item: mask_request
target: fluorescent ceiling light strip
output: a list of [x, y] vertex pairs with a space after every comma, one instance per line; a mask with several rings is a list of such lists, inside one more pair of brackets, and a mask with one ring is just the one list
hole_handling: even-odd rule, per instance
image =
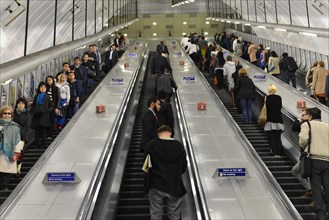
[[310, 36], [317, 37], [317, 34], [313, 33], [303, 32], [298, 32], [301, 34], [306, 36]]
[[288, 30], [280, 28], [275, 28], [276, 31], [281, 31], [286, 32]]
[[245, 24], [243, 25], [245, 26], [251, 26], [251, 24], [247, 24], [249, 23]]
[[266, 29], [266, 27], [264, 26], [257, 26], [257, 27], [262, 29]]

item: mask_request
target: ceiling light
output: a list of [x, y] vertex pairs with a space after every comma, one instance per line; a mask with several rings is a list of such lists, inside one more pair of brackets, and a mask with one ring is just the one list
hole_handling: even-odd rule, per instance
[[240, 24], [240, 22], [235, 22], [235, 24]]
[[205, 34], [207, 37], [208, 33], [209, 32], [204, 32], [204, 36]]
[[231, 21], [226, 21], [227, 23], [231, 23]]
[[97, 18], [100, 20], [101, 18], [102, 17]]
[[288, 30], [280, 28], [275, 28], [276, 31], [281, 31], [286, 32]]
[[127, 33], [125, 33], [124, 36], [127, 37]]
[[211, 22], [207, 21], [206, 20], [206, 24], [209, 24]]
[[221, 22], [225, 22], [225, 20], [221, 20]]
[[266, 29], [266, 27], [264, 26], [257, 26], [257, 27], [262, 29]]
[[185, 31], [184, 33], [183, 31], [182, 35], [186, 35]]
[[219, 21], [219, 19], [216, 19], [216, 21]]
[[301, 34], [307, 36], [317, 37], [317, 34], [313, 33], [303, 32], [298, 32]]
[[157, 25], [157, 23], [155, 22], [153, 22], [153, 25]]
[[157, 36], [157, 33], [153, 33], [153, 36]]
[[113, 33], [108, 33], [108, 35], [111, 35]]
[[251, 24], [247, 23], [248, 24], [244, 24], [244, 26], [251, 26]]
[[184, 21], [183, 24], [184, 25], [186, 25], [188, 23]]
[[101, 38], [97, 40], [99, 41], [103, 40], [101, 39]]

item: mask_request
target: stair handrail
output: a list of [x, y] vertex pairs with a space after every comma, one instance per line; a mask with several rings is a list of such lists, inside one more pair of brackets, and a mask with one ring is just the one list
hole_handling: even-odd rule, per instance
[[183, 109], [184, 109], [181, 103], [181, 99], [180, 94], [178, 90], [176, 90], [176, 93], [174, 93], [175, 104], [176, 106], [180, 129], [181, 131], [182, 140], [187, 152], [188, 170], [189, 171], [191, 187], [197, 213], [197, 218], [201, 220], [209, 220], [211, 219], [206, 201], [204, 192], [199, 173], [197, 166], [197, 163], [192, 145], [192, 142], [190, 137], [190, 133], [187, 125], [186, 120]]

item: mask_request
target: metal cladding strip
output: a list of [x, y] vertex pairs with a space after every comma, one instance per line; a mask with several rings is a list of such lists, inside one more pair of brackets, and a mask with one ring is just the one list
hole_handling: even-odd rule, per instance
[[139, 58], [139, 64], [135, 70], [134, 69], [133, 77], [123, 99], [122, 105], [121, 105], [115, 120], [114, 123], [114, 127], [111, 132], [106, 142], [105, 146], [107, 146], [102, 153], [102, 157], [100, 159], [97, 167], [84, 199], [76, 219], [82, 220], [83, 219], [90, 219], [92, 214], [93, 208], [96, 202], [99, 191], [101, 187], [102, 181], [106, 172], [113, 150], [113, 148], [116, 142], [121, 124], [127, 108], [127, 103], [129, 103], [133, 89], [137, 79], [138, 73], [140, 69], [141, 64], [144, 58], [146, 47], [147, 49], [147, 42], [143, 48], [141, 56]]
[[205, 196], [200, 177], [195, 156], [190, 138], [190, 134], [189, 131], [184, 114], [183, 107], [181, 103], [181, 99], [178, 90], [176, 90], [175, 99], [176, 106], [178, 117], [179, 122], [182, 136], [182, 140], [186, 149], [188, 154], [187, 153], [188, 168], [190, 175], [191, 186], [195, 204], [197, 213], [197, 218], [201, 220], [202, 219], [208, 220], [211, 219], [210, 216], [206, 201]]
[[221, 111], [225, 112], [226, 116], [230, 121], [232, 126], [231, 126], [238, 135], [239, 139], [241, 139], [244, 144], [243, 144], [245, 151], [250, 157], [250, 161], [253, 163], [263, 176], [263, 181], [265, 182], [274, 189], [274, 193], [273, 198], [281, 202], [276, 203], [279, 207], [282, 203], [286, 209], [293, 219], [298, 219], [302, 220], [301, 216], [282, 189], [274, 177], [255, 150], [233, 118], [215, 92], [210, 86], [204, 76], [197, 68], [194, 64], [193, 60], [188, 56], [186, 56], [199, 74], [200, 77], [209, 91], [215, 99], [219, 102], [221, 107]]
[[[80, 119], [83, 120], [83, 118], [81, 117], [91, 103], [96, 97], [102, 88], [102, 87], [107, 85], [107, 79], [111, 78], [113, 74], [118, 68], [120, 66], [124, 65], [124, 62], [127, 56], [127, 52], [122, 57], [120, 61], [112, 69], [102, 81], [95, 90], [88, 98], [83, 105], [70, 121], [64, 128], [57, 137], [51, 144], [46, 151], [31, 169], [30, 171], [19, 184], [1, 207], [0, 214], [0, 219], [4, 219], [14, 211], [13, 207], [23, 196], [25, 191], [27, 193], [28, 188], [36, 177], [40, 174], [39, 173], [45, 164], [51, 157], [56, 151], [59, 147], [59, 144], [64, 140], [71, 129]], [[130, 81], [129, 88], [132, 87], [136, 80], [135, 78], [139, 70], [140, 65], [136, 65], [136, 70], [135, 68], [133, 74], [134, 78]], [[125, 108], [125, 101], [122, 101], [120, 108], [122, 112]], [[120, 121], [121, 112], [116, 115], [115, 122]], [[116, 132], [112, 130], [108, 138], [109, 139]], [[123, 100], [129, 97], [128, 92], [126, 92]], [[141, 63], [144, 56], [140, 56], [140, 60], [137, 62]], [[144, 53], [145, 47], [144, 43], [141, 54]], [[135, 47], [136, 43], [128, 49]], [[105, 146], [103, 150], [106, 150]], [[93, 184], [96, 182], [93, 180]], [[130, 91], [129, 89], [126, 91]]]
[[27, 73], [36, 69], [39, 65], [47, 62], [52, 59], [60, 57], [67, 54], [68, 51], [73, 51], [77, 48], [81, 47], [81, 46], [89, 44], [98, 40], [99, 39], [109, 34], [107, 33], [113, 32], [126, 26], [139, 19], [134, 19], [130, 21], [110, 28], [109, 28], [94, 35], [77, 40], [67, 43], [61, 44], [57, 46], [46, 49], [42, 51], [38, 52], [32, 54], [0, 65], [0, 82], [4, 82], [10, 79], [15, 79]]
[[[326, 106], [318, 102], [314, 99], [306, 95], [299, 91], [295, 88], [285, 83], [281, 80], [275, 77], [260, 69], [254, 65], [238, 56], [231, 53], [226, 49], [222, 48], [223, 52], [224, 51], [234, 59], [231, 60], [238, 60], [243, 67], [248, 70], [248, 75], [252, 77], [256, 74], [266, 74], [267, 79], [264, 81], [254, 82], [255, 86], [264, 94], [267, 94], [267, 86], [270, 84], [274, 84], [277, 86], [277, 90], [276, 94], [277, 94], [284, 98], [282, 100], [283, 107], [282, 108], [284, 112], [289, 112], [290, 117], [294, 116], [294, 121], [301, 116], [298, 113], [302, 112], [296, 106], [297, 99], [306, 100], [306, 107], [316, 107], [320, 109], [322, 113], [321, 116], [321, 120], [326, 123], [329, 123], [329, 107]], [[293, 97], [295, 100], [289, 100], [289, 96]]]

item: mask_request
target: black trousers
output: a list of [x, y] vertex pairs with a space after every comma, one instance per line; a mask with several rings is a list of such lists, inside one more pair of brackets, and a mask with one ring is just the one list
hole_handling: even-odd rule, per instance
[[35, 137], [37, 148], [45, 148], [46, 146], [47, 129], [48, 128], [44, 127], [38, 126], [35, 131]]
[[10, 179], [12, 175], [11, 173], [6, 173], [0, 172], [0, 189], [8, 188], [10, 183]]
[[269, 143], [270, 147], [275, 155], [282, 155], [283, 153], [281, 138], [281, 135], [282, 131], [280, 130], [270, 130], [272, 131], [267, 131], [268, 135]]
[[52, 137], [54, 130], [55, 118], [55, 114], [54, 110], [51, 110], [50, 113], [50, 127], [46, 130], [48, 130], [48, 136], [51, 137]]
[[313, 194], [313, 198], [315, 209], [317, 215], [317, 219], [326, 219], [325, 216], [329, 219], [328, 215], [326, 216], [326, 212], [329, 211], [328, 209], [329, 205], [329, 161], [320, 160], [314, 159], [312, 159], [312, 169], [311, 186]]

